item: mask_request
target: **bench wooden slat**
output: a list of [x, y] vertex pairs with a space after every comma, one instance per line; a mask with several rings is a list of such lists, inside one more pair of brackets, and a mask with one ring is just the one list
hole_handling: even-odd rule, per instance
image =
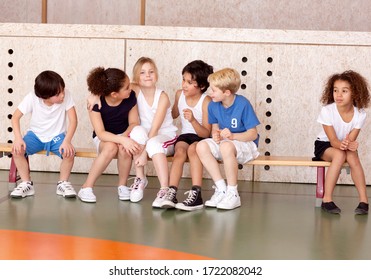
[[[316, 199], [316, 207], [320, 206], [324, 194], [325, 174], [325, 168], [330, 166], [330, 162], [320, 161], [312, 161], [312, 157], [294, 156], [259, 156], [259, 157], [245, 164], [251, 166], [300, 166], [317, 167]], [[75, 147], [76, 153], [76, 157], [95, 158], [97, 155], [95, 148], [81, 148]], [[12, 158], [9, 174], [9, 190], [13, 189], [18, 179], [16, 167], [13, 160]], [[4, 143], [0, 143], [0, 157], [10, 154], [12, 150], [12, 144]], [[172, 161], [174, 157], [167, 157], [168, 162]], [[42, 151], [37, 154], [46, 154], [46, 151]], [[343, 167], [347, 167], [349, 166], [346, 162]], [[239, 165], [239, 169], [242, 169], [243, 165]]]
[[320, 161], [313, 161], [311, 157], [304, 157], [284, 156], [260, 156], [257, 158], [245, 164], [248, 165], [264, 165], [285, 166], [305, 166], [322, 167], [326, 167], [330, 166], [330, 162]]

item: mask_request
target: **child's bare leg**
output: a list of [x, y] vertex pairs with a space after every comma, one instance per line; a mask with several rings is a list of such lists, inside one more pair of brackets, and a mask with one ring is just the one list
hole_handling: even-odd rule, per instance
[[220, 180], [223, 180], [223, 178], [220, 171], [218, 162], [212, 154], [209, 145], [205, 142], [202, 141], [197, 144], [196, 150], [201, 162], [212, 178], [214, 182], [216, 182]]
[[187, 152], [190, 164], [190, 169], [192, 181], [192, 185], [201, 186], [202, 186], [203, 170], [203, 166], [201, 161], [198, 155], [196, 149], [198, 141], [190, 145]]
[[176, 143], [175, 148], [175, 152], [173, 157], [173, 161], [171, 166], [170, 173], [169, 185], [178, 187], [181, 178], [183, 173], [183, 168], [185, 160], [186, 162], [187, 156], [187, 150], [189, 146], [186, 142], [181, 141], [181, 142]]
[[333, 200], [332, 195], [340, 174], [341, 169], [346, 159], [346, 155], [344, 151], [338, 149], [332, 148], [328, 148], [322, 157], [323, 160], [331, 162], [331, 164], [326, 173], [325, 184], [325, 191], [323, 199], [324, 202], [329, 202]]
[[120, 146], [117, 155], [117, 164], [119, 179], [118, 185], [120, 186], [122, 185], [126, 186], [127, 184], [127, 182], [130, 172], [132, 161], [131, 155], [127, 154], [125, 150], [121, 147]]
[[103, 172], [107, 167], [108, 165], [116, 155], [118, 151], [118, 147], [117, 144], [110, 142], [101, 142], [100, 145], [100, 152], [98, 156], [94, 161], [88, 175], [87, 179], [83, 185], [82, 188], [89, 187], [93, 187], [95, 183], [98, 178]]
[[17, 168], [17, 170], [22, 181], [31, 181], [31, 180], [28, 161], [24, 155], [25, 151], [23, 149], [20, 154], [17, 154], [13, 153], [12, 156], [14, 160], [14, 162]]
[[73, 169], [74, 160], [74, 156], [70, 156], [72, 157], [67, 157], [63, 158], [60, 167], [60, 181], [68, 181], [71, 173], [72, 167]]
[[152, 159], [160, 184], [160, 187], [165, 188], [167, 188], [169, 185], [169, 175], [167, 159], [165, 154], [163, 153], [158, 153], [154, 155], [153, 154]]
[[351, 171], [351, 175], [358, 192], [360, 202], [363, 202], [368, 203], [368, 199], [367, 195], [365, 178], [364, 171], [359, 158], [357, 152], [347, 151], [346, 156], [347, 154], [347, 162], [349, 163]]
[[237, 184], [238, 172], [238, 164], [236, 156], [237, 151], [232, 141], [226, 141], [220, 144], [220, 150], [222, 155], [224, 166], [228, 186], [236, 186]]

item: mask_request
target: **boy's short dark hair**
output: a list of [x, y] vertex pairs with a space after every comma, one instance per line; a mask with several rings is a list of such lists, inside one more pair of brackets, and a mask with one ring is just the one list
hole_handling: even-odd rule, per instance
[[209, 75], [213, 73], [213, 66], [208, 65], [208, 64], [201, 60], [196, 60], [189, 63], [184, 67], [182, 71], [182, 76], [185, 72], [191, 74], [192, 78], [192, 80], [196, 81], [198, 86], [201, 90], [202, 93], [206, 92], [209, 86], [209, 83], [207, 79]]
[[34, 89], [36, 96], [43, 99], [47, 99], [54, 96], [58, 95], [60, 92], [64, 90], [65, 86], [65, 84], [63, 78], [57, 73], [53, 71], [47, 70], [42, 72], [36, 77], [35, 82]]

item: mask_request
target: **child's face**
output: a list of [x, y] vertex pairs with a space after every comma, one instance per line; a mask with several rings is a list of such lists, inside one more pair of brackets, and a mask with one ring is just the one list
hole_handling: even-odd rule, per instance
[[351, 87], [348, 81], [338, 80], [334, 82], [333, 96], [337, 106], [346, 106], [353, 105], [352, 98], [352, 94]]
[[63, 103], [65, 95], [65, 93], [64, 89], [62, 90], [61, 91], [61, 92], [56, 95], [51, 97], [47, 99], [44, 99], [44, 103], [49, 106], [52, 106], [54, 104], [59, 104]]
[[210, 90], [209, 95], [211, 98], [213, 102], [221, 102], [225, 99], [225, 95], [223, 91], [217, 87], [212, 84], [210, 84]]
[[140, 86], [149, 87], [154, 87], [157, 81], [157, 76], [155, 72], [155, 69], [152, 64], [148, 63], [144, 63], [142, 67], [140, 72], [139, 83]]
[[126, 79], [124, 83], [123, 87], [121, 87], [118, 93], [117, 93], [119, 97], [119, 98], [126, 99], [129, 97], [131, 92], [130, 83], [129, 79]]
[[192, 75], [189, 73], [185, 72], [183, 75], [182, 85], [182, 89], [186, 97], [187, 96], [192, 96], [197, 95], [202, 93], [200, 88], [198, 86], [196, 81], [192, 80]]

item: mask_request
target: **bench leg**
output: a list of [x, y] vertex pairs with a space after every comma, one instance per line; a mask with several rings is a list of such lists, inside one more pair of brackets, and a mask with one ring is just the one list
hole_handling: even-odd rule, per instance
[[9, 171], [8, 188], [9, 192], [13, 191], [16, 186], [17, 178], [17, 170], [13, 157], [11, 159], [10, 169]]
[[325, 167], [317, 167], [317, 175], [316, 194], [316, 200], [315, 205], [316, 207], [320, 207], [324, 196], [325, 175]]

